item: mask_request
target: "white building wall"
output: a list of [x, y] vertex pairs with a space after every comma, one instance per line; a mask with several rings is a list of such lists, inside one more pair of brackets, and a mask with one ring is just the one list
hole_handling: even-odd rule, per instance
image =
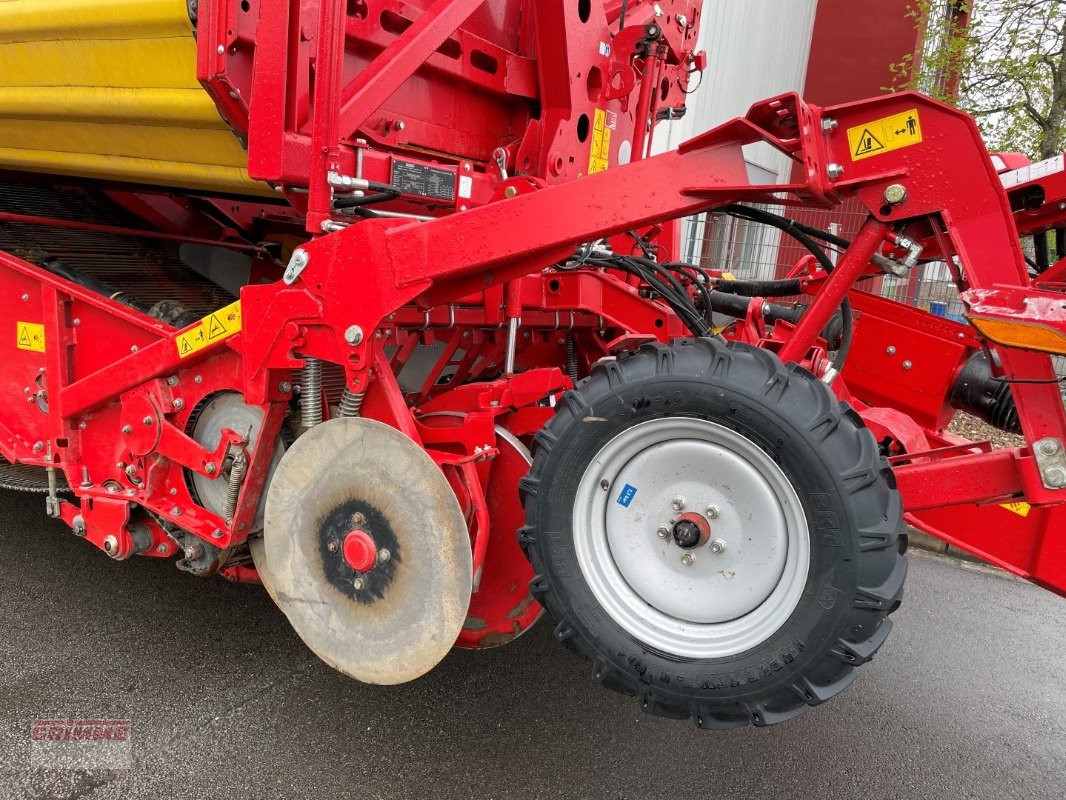
[[[735, 117], [744, 115], [753, 102], [786, 92], [803, 90], [814, 23], [817, 0], [705, 0], [699, 48], [708, 51], [708, 64], [698, 88], [688, 99], [686, 116], [679, 122], [658, 124], [652, 152], [661, 152]], [[763, 144], [746, 150], [749, 161], [767, 171], [767, 182], [783, 182], [789, 178], [790, 160]]]

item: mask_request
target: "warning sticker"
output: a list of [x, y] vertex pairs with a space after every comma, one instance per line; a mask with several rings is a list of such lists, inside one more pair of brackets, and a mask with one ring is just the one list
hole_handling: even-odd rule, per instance
[[592, 141], [589, 158], [588, 175], [607, 170], [609, 161], [610, 143], [612, 129], [616, 124], [617, 116], [612, 113], [612, 119], [608, 120], [607, 112], [603, 109], [597, 108], [594, 114], [594, 121], [592, 133]]
[[214, 343], [222, 340], [239, 332], [242, 326], [240, 302], [239, 300], [203, 318], [198, 325], [179, 335], [175, 340], [178, 351], [179, 357], [185, 358]]
[[857, 161], [921, 143], [923, 139], [918, 111], [915, 109], [848, 129], [849, 150], [853, 161]]
[[1027, 517], [1030, 513], [1031, 507], [1027, 502], [1015, 502], [1011, 503], [1001, 504], [1001, 507], [1016, 514], [1023, 517]]
[[33, 323], [29, 322], [17, 321], [16, 340], [17, 348], [25, 350], [43, 353], [46, 352], [45, 339], [45, 329], [43, 324]]
[[616, 501], [620, 505], [626, 508], [628, 508], [632, 502], [637, 492], [637, 488], [627, 483], [623, 487]]

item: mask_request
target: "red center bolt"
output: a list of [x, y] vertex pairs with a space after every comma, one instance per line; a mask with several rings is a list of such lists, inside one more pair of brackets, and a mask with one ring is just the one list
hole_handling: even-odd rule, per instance
[[354, 571], [365, 572], [369, 570], [375, 565], [377, 558], [377, 549], [374, 541], [369, 534], [361, 530], [352, 530], [344, 537], [342, 553], [346, 562]]

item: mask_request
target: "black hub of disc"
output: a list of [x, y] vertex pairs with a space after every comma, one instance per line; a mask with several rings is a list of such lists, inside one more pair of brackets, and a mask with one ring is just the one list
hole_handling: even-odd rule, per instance
[[[383, 597], [395, 574], [402, 557], [396, 537], [386, 517], [375, 507], [361, 500], [352, 499], [339, 504], [326, 516], [319, 527], [319, 547], [327, 579], [345, 595], [361, 603], [370, 604]], [[390, 555], [387, 561], [378, 560], [369, 570], [362, 572], [352, 569], [345, 559], [343, 552], [344, 538], [354, 529], [365, 531], [374, 541], [377, 551], [388, 550]], [[354, 582], [357, 578], [362, 580], [362, 587], [357, 589]]]
[[684, 549], [690, 549], [700, 545], [701, 533], [699, 528], [694, 522], [687, 520], [680, 520], [674, 525], [672, 534], [674, 542], [680, 547]]

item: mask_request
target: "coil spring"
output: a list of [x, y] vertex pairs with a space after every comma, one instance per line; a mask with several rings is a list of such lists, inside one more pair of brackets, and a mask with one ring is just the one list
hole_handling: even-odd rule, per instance
[[578, 379], [577, 357], [574, 336], [568, 333], [565, 339], [565, 346], [566, 372], [572, 382], [576, 384]]
[[302, 370], [300, 403], [302, 424], [304, 428], [311, 428], [323, 421], [322, 404], [322, 364], [320, 360], [308, 357]]
[[365, 392], [356, 393], [345, 387], [340, 403], [339, 412], [339, 417], [358, 417], [365, 394]]
[[247, 469], [247, 459], [245, 453], [242, 449], [235, 456], [231, 466], [224, 509], [224, 514], [227, 524], [231, 523], [235, 512], [241, 488]]

